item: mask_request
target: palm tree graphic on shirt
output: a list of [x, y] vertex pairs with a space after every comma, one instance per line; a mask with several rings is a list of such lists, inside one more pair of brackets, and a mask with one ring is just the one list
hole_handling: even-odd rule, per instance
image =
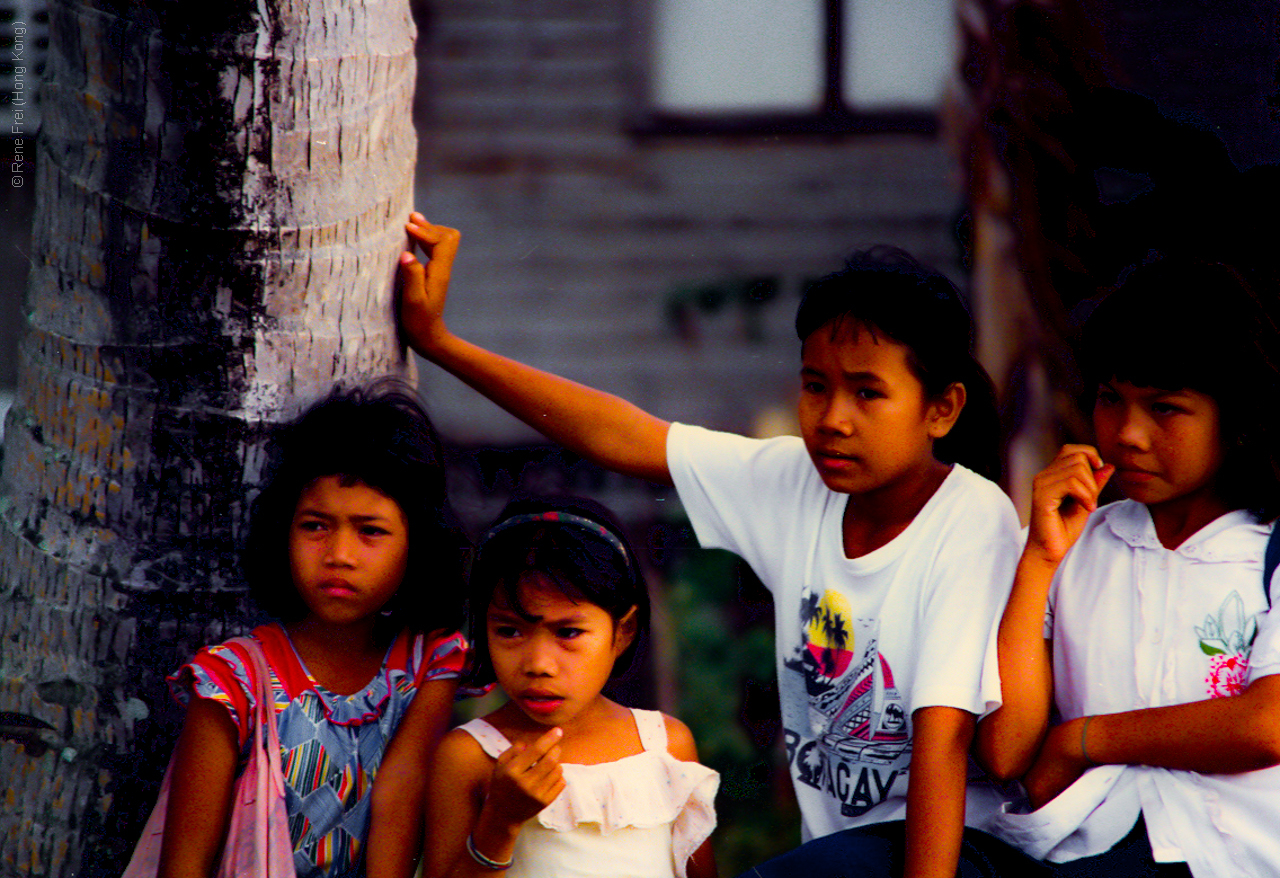
[[837, 656], [844, 652], [852, 633], [843, 617], [837, 612], [832, 611], [829, 607], [825, 607], [820, 609], [823, 614], [822, 627], [826, 642], [823, 652], [824, 664], [828, 676], [835, 676], [838, 663]]

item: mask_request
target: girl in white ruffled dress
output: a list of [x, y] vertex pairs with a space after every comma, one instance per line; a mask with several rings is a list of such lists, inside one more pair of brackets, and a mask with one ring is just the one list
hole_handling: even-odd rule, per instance
[[513, 502], [483, 539], [472, 577], [471, 598], [477, 663], [472, 677], [477, 683], [495, 680], [510, 698], [504, 706], [447, 734], [433, 762], [428, 808], [427, 876], [507, 876], [511, 878], [712, 878], [717, 874], [708, 838], [715, 825], [716, 772], [698, 763], [693, 738], [684, 724], [659, 712], [624, 708], [601, 693], [616, 671], [625, 673], [648, 629], [650, 600], [632, 549], [610, 514], [587, 500]]

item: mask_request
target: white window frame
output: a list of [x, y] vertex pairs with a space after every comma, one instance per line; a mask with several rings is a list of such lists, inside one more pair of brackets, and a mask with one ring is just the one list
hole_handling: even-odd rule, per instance
[[[881, 60], [893, 56], [883, 51], [858, 55], [856, 42], [894, 42], [893, 31], [897, 27], [900, 42], [927, 28], [935, 46], [944, 41], [944, 61], [936, 67], [945, 79], [955, 61], [954, 4], [945, 0], [918, 4], [915, 20], [904, 17], [902, 0], [792, 0], [794, 40], [817, 39], [814, 58], [804, 60], [803, 100], [768, 97], [759, 107], [715, 106], [713, 100], [699, 106], [699, 97], [663, 99], [682, 71], [697, 71], [699, 59], [692, 55], [700, 36], [678, 33], [669, 46], [657, 32], [667, 16], [684, 16], [684, 31], [692, 31], [686, 10], [691, 3], [714, 4], [717, 0], [646, 0], [638, 4], [639, 16], [632, 24], [639, 35], [633, 127], [641, 133], [839, 133], [865, 131], [935, 132], [942, 91], [932, 100], [903, 100], [893, 93], [894, 76], [879, 79], [881, 84], [860, 97], [858, 83], [873, 82], [864, 59]], [[781, 25], [768, 21], [769, 34], [745, 35], [741, 57], [723, 56], [718, 68], [704, 67], [700, 73], [687, 74], [692, 80], [709, 71], [727, 76], [751, 75], [750, 63], [775, 47], [769, 43]], [[718, 0], [734, 6], [746, 18], [763, 20], [767, 10], [787, 6], [774, 0]], [[899, 56], [898, 65], [904, 79], [918, 74], [911, 56]], [[775, 88], [765, 75], [759, 94], [781, 96], [785, 83]], [[726, 27], [743, 27], [742, 20]]]

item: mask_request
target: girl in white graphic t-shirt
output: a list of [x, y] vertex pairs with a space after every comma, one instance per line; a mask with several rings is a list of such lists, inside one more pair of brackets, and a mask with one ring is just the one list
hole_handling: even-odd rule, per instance
[[[1280, 338], [1273, 316], [1238, 272], [1221, 264], [1169, 259], [1139, 267], [1094, 311], [1085, 328], [1081, 365], [1094, 392], [1093, 417], [1097, 446], [1067, 445], [1035, 482], [1031, 531], [999, 633], [999, 659], [1005, 704], [979, 726], [979, 753], [997, 774], [1024, 778], [1035, 813], [1007, 815], [999, 831], [1065, 875], [1275, 876], [1280, 869], [1280, 707], [1280, 633], [1263, 570], [1264, 553], [1280, 504]], [[1098, 508], [1098, 495], [1109, 483], [1128, 499]]]
[[1018, 552], [1018, 520], [1007, 497], [988, 478], [997, 468], [998, 423], [990, 380], [971, 354], [972, 324], [953, 284], [900, 251], [865, 254], [808, 289], [796, 320], [802, 351], [799, 437], [759, 440], [667, 423], [623, 400], [490, 353], [449, 333], [441, 313], [458, 234], [413, 215], [406, 231], [431, 256], [425, 268], [410, 252], [401, 256], [403, 329], [414, 349], [561, 444], [606, 468], [675, 487], [703, 545], [730, 548], [748, 561], [774, 596], [778, 625], [777, 651], [784, 732], [808, 844], [758, 869], [763, 875], [875, 875], [942, 876], [999, 874], [999, 863], [1018, 852], [979, 830], [999, 808], [991, 787], [972, 781], [967, 757], [977, 717], [999, 704], [993, 637]]

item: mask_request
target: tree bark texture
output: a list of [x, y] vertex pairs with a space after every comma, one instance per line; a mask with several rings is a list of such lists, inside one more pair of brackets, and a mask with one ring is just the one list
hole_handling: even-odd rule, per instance
[[38, 202], [17, 399], [8, 420], [0, 485], [0, 767], [6, 795], [0, 814], [0, 875], [9, 876], [119, 875], [150, 809], [181, 718], [163, 679], [202, 645], [235, 633], [249, 622], [237, 555], [271, 427], [338, 383], [350, 384], [406, 368], [392, 318], [392, 281], [412, 198], [414, 31], [407, 0], [228, 0], [216, 3], [57, 1], [50, 10], [51, 46], [37, 184]]

